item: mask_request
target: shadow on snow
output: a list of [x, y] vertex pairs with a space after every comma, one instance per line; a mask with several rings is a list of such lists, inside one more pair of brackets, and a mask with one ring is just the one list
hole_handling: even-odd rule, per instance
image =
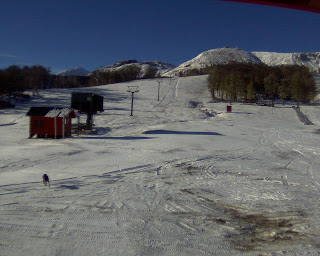
[[187, 131], [183, 131], [165, 130], [150, 130], [142, 133], [145, 134], [160, 134], [177, 135], [207, 135], [224, 136], [224, 135], [219, 133], [213, 132], [199, 132]]
[[111, 136], [105, 137], [99, 137], [101, 136], [93, 137], [95, 136], [90, 137], [86, 136], [88, 137], [78, 137], [81, 139], [93, 139], [110, 140], [146, 140], [155, 138], [153, 137], [149, 137], [135, 136], [137, 137], [133, 136], [116, 137], [109, 137]]
[[60, 188], [65, 189], [74, 190], [79, 189], [79, 187], [74, 185], [69, 186], [71, 185], [60, 185]]

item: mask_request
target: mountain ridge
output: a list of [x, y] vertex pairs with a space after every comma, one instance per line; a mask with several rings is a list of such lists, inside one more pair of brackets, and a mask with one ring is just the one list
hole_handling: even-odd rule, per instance
[[55, 75], [60, 76], [87, 76], [90, 72], [87, 70], [81, 67], [77, 66], [72, 68], [56, 73], [58, 74]]
[[260, 64], [262, 63], [260, 59], [252, 53], [242, 50], [238, 48], [232, 48], [227, 47], [223, 48], [212, 49], [201, 53], [192, 59], [188, 61], [183, 63], [177, 67], [164, 74], [164, 76], [182, 75], [193, 69], [200, 69], [212, 66], [213, 65], [223, 64], [227, 64], [233, 61], [235, 62], [248, 63]]
[[255, 55], [265, 64], [270, 66], [285, 65], [295, 65], [306, 66], [311, 72], [320, 74], [320, 52], [304, 52], [288, 53], [266, 52], [251, 52]]
[[247, 63], [260, 64], [265, 64], [269, 66], [288, 65], [295, 65], [306, 66], [312, 73], [319, 74], [320, 72], [320, 52], [314, 52], [284, 53], [256, 51], [251, 52], [242, 50], [238, 48], [234, 48], [224, 47], [226, 48], [221, 48], [209, 50], [201, 53], [192, 59], [188, 61], [183, 63], [177, 67], [164, 74], [166, 76], [185, 75], [189, 71], [194, 70], [199, 70], [203, 68], [209, 67], [213, 65], [226, 64], [233, 62]]
[[147, 72], [151, 70], [153, 71], [155, 76], [160, 76], [163, 74], [176, 67], [175, 65], [163, 62], [157, 61], [146, 61], [142, 62], [135, 60], [122, 60], [107, 66], [103, 66], [99, 68], [95, 71], [93, 72], [109, 72], [122, 71], [128, 68], [136, 68], [140, 70], [138, 77], [140, 78], [144, 78], [146, 76]]
[[64, 76], [69, 76], [73, 75], [84, 76], [90, 75], [96, 72], [107, 72], [122, 71], [129, 68], [135, 68], [140, 70], [137, 78], [141, 78], [145, 77], [148, 71], [152, 70], [155, 76], [165, 76], [185, 75], [188, 71], [196, 69], [197, 70], [219, 64], [227, 64], [231, 62], [249, 63], [258, 64], [265, 64], [269, 66], [288, 65], [297, 65], [306, 66], [313, 74], [320, 74], [320, 52], [307, 52], [285, 53], [261, 51], [247, 51], [237, 48], [224, 47], [205, 51], [193, 58], [177, 66], [168, 63], [157, 61], [143, 61], [143, 62], [135, 60], [121, 60], [113, 64], [107, 66], [103, 66], [91, 72], [88, 71], [80, 67], [76, 67], [57, 73], [57, 75]]

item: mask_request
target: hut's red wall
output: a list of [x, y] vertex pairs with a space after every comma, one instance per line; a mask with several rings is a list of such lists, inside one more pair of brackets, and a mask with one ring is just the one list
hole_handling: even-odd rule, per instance
[[[55, 136], [55, 120], [56, 118], [56, 122], [57, 136], [62, 136], [63, 134], [63, 129], [62, 125], [63, 123], [63, 119], [62, 117], [54, 118], [31, 116], [30, 119], [30, 134], [46, 135], [51, 136]], [[72, 128], [71, 119], [66, 117], [65, 122], [65, 127], [64, 132], [65, 136], [71, 136], [71, 126]]]

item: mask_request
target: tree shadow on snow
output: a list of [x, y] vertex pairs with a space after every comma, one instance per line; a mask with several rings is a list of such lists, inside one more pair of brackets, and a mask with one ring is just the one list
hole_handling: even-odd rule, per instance
[[99, 136], [93, 137], [95, 136], [90, 137], [86, 136], [87, 137], [78, 137], [81, 139], [93, 139], [110, 140], [146, 140], [155, 138], [153, 137], [149, 137], [135, 136], [137, 137], [133, 136], [116, 137], [105, 136], [103, 137], [104, 136], [97, 137]]
[[165, 130], [150, 130], [142, 133], [145, 134], [153, 134], [176, 135], [206, 135], [213, 136], [211, 135], [220, 136], [224, 136], [224, 135], [219, 133], [213, 132], [199, 132], [187, 131], [183, 131]]
[[9, 126], [17, 124], [18, 123], [10, 123], [8, 124], [0, 124], [0, 127], [5, 126]]
[[74, 185], [60, 185], [60, 188], [65, 189], [74, 190], [79, 189], [79, 187]]
[[124, 108], [115, 107], [111, 108], [106, 108], [103, 110], [108, 111], [130, 111], [130, 109], [128, 108]]
[[232, 113], [237, 114], [245, 114], [250, 115], [254, 113], [248, 112], [234, 112], [236, 111], [232, 112]]

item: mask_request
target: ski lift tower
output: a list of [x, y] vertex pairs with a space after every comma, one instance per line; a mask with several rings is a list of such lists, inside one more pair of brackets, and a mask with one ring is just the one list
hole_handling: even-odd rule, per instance
[[131, 112], [130, 116], [133, 116], [133, 107], [134, 93], [139, 92], [138, 86], [128, 86], [128, 90], [127, 91], [131, 93]]

